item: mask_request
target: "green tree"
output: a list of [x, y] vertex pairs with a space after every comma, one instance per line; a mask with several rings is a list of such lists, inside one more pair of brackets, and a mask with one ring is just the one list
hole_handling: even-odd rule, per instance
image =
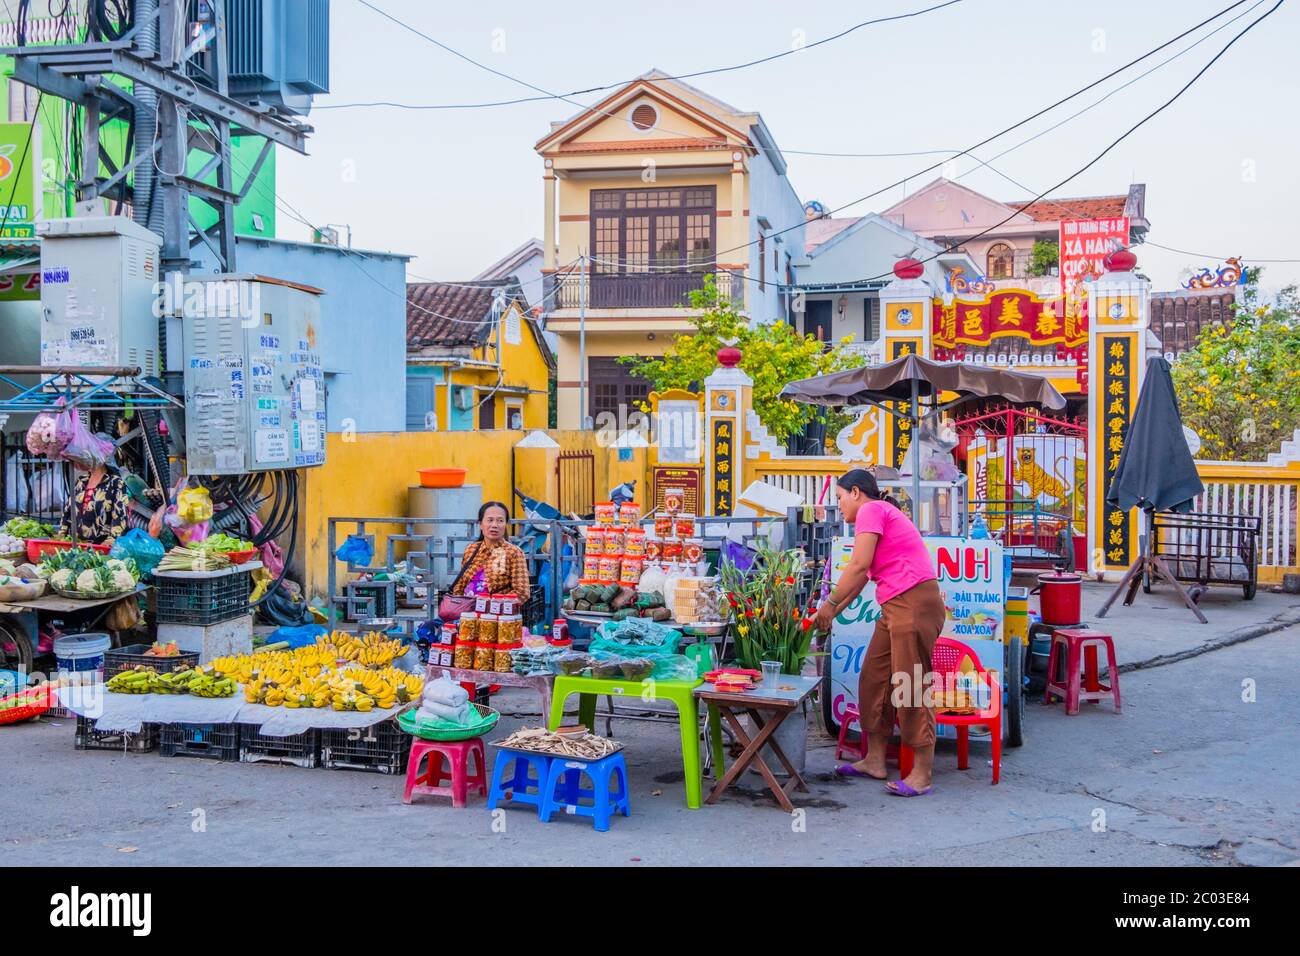
[[[1172, 373], [1184, 422], [1200, 436], [1203, 446], [1200, 457], [1220, 460], [1261, 461], [1300, 426], [1300, 296], [1295, 285], [1282, 290], [1271, 304], [1239, 307], [1231, 324], [1204, 328], [1193, 349], [1181, 355]], [[1247, 302], [1259, 303], [1262, 296], [1248, 285]]]
[[789, 382], [863, 364], [863, 359], [835, 345], [829, 346], [810, 335], [800, 335], [789, 323], [778, 321], [751, 325], [749, 319], [739, 313], [728, 296], [720, 295], [712, 275], [707, 275], [702, 289], [691, 293], [690, 305], [701, 313], [692, 319], [696, 332], [677, 336], [663, 357], [628, 356], [621, 359], [638, 376], [647, 380], [654, 390], [697, 388], [717, 367], [716, 353], [724, 346], [733, 345], [743, 353], [739, 367], [753, 379], [752, 399], [755, 411], [776, 441], [783, 442], [819, 417], [829, 422], [833, 419], [818, 407], [779, 399], [779, 393]]
[[1059, 242], [1055, 240], [1037, 240], [1032, 247], [1030, 261], [1028, 268], [1028, 275], [1035, 277], [1041, 277], [1049, 275], [1052, 268], [1059, 264]]

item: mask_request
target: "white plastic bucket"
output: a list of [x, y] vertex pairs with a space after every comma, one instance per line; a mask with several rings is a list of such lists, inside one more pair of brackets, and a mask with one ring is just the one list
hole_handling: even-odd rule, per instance
[[86, 633], [57, 638], [54, 642], [54, 653], [60, 678], [68, 678], [77, 683], [103, 681], [105, 653], [112, 645], [110, 635], [99, 633]]

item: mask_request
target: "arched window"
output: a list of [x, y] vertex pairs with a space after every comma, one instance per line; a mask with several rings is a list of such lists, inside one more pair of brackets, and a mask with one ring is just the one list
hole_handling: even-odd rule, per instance
[[996, 243], [988, 249], [986, 276], [991, 279], [1011, 278], [1013, 274], [1014, 255], [1011, 247], [1005, 243]]

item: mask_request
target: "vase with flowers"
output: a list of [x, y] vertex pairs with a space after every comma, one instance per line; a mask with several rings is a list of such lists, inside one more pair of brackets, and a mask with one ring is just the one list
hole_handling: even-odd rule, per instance
[[750, 568], [742, 570], [733, 562], [724, 560], [720, 567], [720, 577], [733, 617], [734, 646], [738, 663], [745, 668], [760, 670], [762, 661], [779, 661], [784, 674], [798, 675], [811, 651], [813, 634], [812, 625], [815, 609], [802, 606], [800, 599], [800, 584], [805, 568], [805, 556], [801, 549], [777, 550], [760, 545]]

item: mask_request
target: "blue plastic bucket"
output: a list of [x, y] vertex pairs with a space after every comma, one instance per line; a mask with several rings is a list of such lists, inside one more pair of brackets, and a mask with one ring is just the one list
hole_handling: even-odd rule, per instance
[[90, 677], [94, 671], [96, 679], [102, 680], [106, 650], [111, 648], [111, 639], [108, 634], [96, 633], [86, 633], [57, 638], [54, 642], [54, 653], [57, 669], [61, 675], [79, 676], [83, 679]]

